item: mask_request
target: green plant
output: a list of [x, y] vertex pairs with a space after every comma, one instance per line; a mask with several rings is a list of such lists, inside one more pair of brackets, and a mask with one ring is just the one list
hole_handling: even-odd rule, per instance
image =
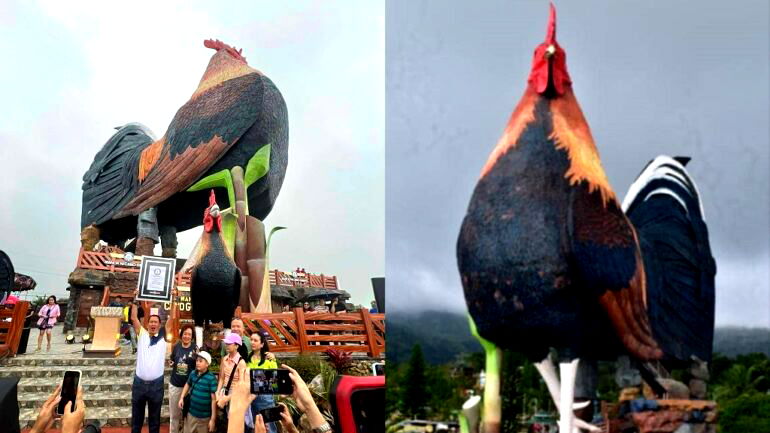
[[751, 432], [766, 432], [770, 431], [770, 395], [766, 395], [755, 392], [747, 395], [742, 395], [724, 405], [721, 409], [720, 421], [721, 432], [726, 433]]
[[325, 351], [329, 361], [335, 369], [338, 374], [343, 374], [348, 367], [352, 364], [352, 352], [348, 352], [343, 350], [332, 349], [330, 348]]
[[319, 374], [312, 380], [318, 385], [310, 388], [313, 394], [317, 403], [328, 404], [330, 392], [335, 379], [338, 375], [337, 371], [329, 366], [328, 364], [322, 363]]
[[321, 365], [325, 364], [319, 355], [314, 354], [312, 355], [299, 355], [293, 358], [287, 358], [283, 363], [295, 369], [306, 383], [309, 383], [317, 375], [321, 372]]

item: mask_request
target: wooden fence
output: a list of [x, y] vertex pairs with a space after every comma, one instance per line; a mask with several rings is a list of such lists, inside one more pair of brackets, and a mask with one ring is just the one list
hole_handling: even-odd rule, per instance
[[277, 270], [270, 270], [268, 278], [271, 286], [298, 287], [309, 287], [333, 290], [339, 289], [338, 281], [336, 276], [327, 276], [323, 274], [313, 274], [302, 272], [295, 272], [296, 276], [288, 273]]
[[260, 330], [268, 335], [271, 352], [297, 352], [301, 353], [322, 352], [328, 349], [334, 349], [352, 352], [363, 352], [374, 358], [382, 356], [385, 352], [385, 314], [373, 314], [362, 308], [359, 312], [334, 314], [330, 313], [303, 312], [301, 308], [295, 308], [293, 312], [268, 314], [250, 313], [242, 313], [240, 317], [244, 320], [245, 326], [252, 332]]
[[15, 356], [18, 350], [25, 319], [30, 305], [28, 301], [19, 301], [11, 308], [0, 308], [0, 359], [9, 356]]
[[[86, 251], [81, 248], [78, 256], [76, 268], [102, 270], [113, 272], [131, 272], [138, 273], [140, 269], [141, 258], [134, 258], [131, 262], [127, 262], [124, 258], [114, 257], [123, 254], [118, 252], [114, 253]], [[187, 273], [177, 272], [176, 277], [176, 284], [182, 286], [189, 287], [190, 283], [191, 275]]]

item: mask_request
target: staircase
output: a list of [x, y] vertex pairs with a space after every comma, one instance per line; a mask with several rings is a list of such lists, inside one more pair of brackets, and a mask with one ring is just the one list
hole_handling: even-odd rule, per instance
[[[0, 377], [19, 377], [18, 396], [20, 411], [20, 425], [22, 429], [33, 425], [41, 406], [61, 381], [66, 370], [80, 370], [86, 408], [86, 421], [99, 420], [102, 426], [125, 427], [131, 425], [131, 394], [136, 356], [131, 354], [130, 347], [123, 346], [123, 352], [120, 357], [111, 359], [85, 359], [81, 357], [81, 345], [61, 345], [55, 344], [50, 353], [43, 352], [17, 356], [0, 361]], [[171, 369], [166, 368], [163, 405], [161, 411], [161, 424], [169, 423], [168, 393], [168, 383]], [[30, 349], [34, 349], [35, 344], [30, 340]]]

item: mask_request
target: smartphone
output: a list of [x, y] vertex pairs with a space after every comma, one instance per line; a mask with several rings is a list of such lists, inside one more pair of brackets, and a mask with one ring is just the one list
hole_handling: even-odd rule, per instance
[[289, 371], [285, 369], [255, 369], [250, 371], [251, 375], [251, 394], [275, 394], [288, 395], [293, 393], [293, 384], [289, 375]]
[[259, 411], [263, 418], [263, 422], [266, 423], [273, 422], [277, 422], [281, 420], [281, 414], [283, 410], [283, 406], [277, 406], [265, 409]]
[[61, 387], [61, 394], [60, 392], [61, 399], [56, 410], [56, 414], [60, 416], [64, 415], [65, 407], [68, 402], [72, 402], [71, 410], [75, 411], [76, 399], [79, 383], [81, 376], [81, 370], [67, 370], [64, 374]]

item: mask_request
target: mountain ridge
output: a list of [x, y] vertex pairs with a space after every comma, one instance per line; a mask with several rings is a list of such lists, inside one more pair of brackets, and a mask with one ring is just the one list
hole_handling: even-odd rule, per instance
[[[458, 313], [442, 311], [426, 311], [422, 312], [388, 312], [387, 337], [387, 359], [391, 362], [403, 362], [409, 359], [413, 344], [420, 344], [427, 363], [435, 365], [453, 361], [459, 353], [482, 352], [481, 346], [470, 333], [467, 316]], [[748, 353], [760, 352], [770, 356], [770, 328], [758, 327], [720, 326], [715, 329], [714, 344], [714, 352], [730, 357]]]

